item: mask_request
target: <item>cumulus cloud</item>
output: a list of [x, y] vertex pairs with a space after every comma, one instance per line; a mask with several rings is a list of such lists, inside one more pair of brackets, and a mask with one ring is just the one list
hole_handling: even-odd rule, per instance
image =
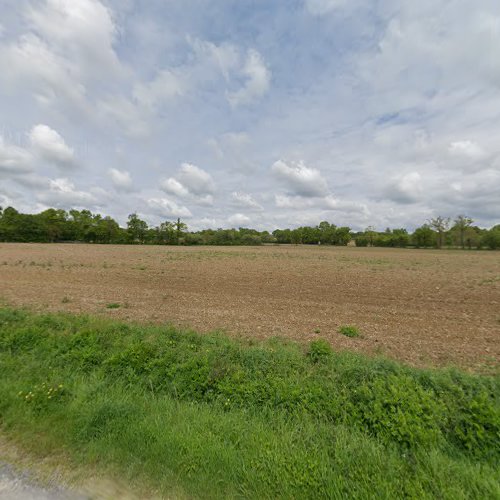
[[166, 198], [151, 198], [147, 200], [147, 204], [152, 211], [157, 215], [163, 217], [188, 218], [192, 217], [192, 213], [187, 207], [179, 205], [173, 201]]
[[67, 145], [59, 133], [48, 126], [43, 124], [40, 124], [33, 127], [29, 134], [29, 138], [31, 145], [40, 157], [59, 166], [71, 166], [74, 162], [74, 150]]
[[211, 175], [206, 171], [195, 165], [187, 163], [183, 163], [176, 176], [177, 183], [184, 187], [189, 193], [196, 195], [205, 195], [214, 193], [215, 189], [215, 184]]
[[33, 157], [31, 153], [25, 149], [12, 144], [7, 143], [4, 138], [0, 134], [0, 173], [19, 174], [30, 172], [32, 168]]
[[275, 176], [286, 185], [287, 188], [294, 194], [306, 197], [325, 196], [328, 192], [327, 182], [322, 175], [319, 170], [306, 166], [302, 161], [298, 162], [286, 162], [282, 160], [278, 160], [272, 165], [271, 169]]
[[231, 199], [232, 203], [236, 206], [242, 207], [255, 210], [263, 210], [263, 207], [254, 199], [252, 195], [247, 193], [241, 192], [235, 192], [237, 191], [231, 193]]
[[162, 181], [160, 184], [162, 190], [169, 194], [173, 194], [180, 197], [187, 197], [189, 194], [189, 190], [180, 182], [174, 178], [171, 177]]
[[48, 189], [44, 192], [40, 192], [37, 196], [38, 200], [46, 204], [58, 207], [69, 208], [74, 206], [87, 208], [91, 205], [97, 202], [96, 196], [88, 192], [78, 190], [73, 182], [66, 178], [58, 178], [53, 180], [49, 180]]
[[268, 68], [259, 52], [253, 49], [248, 49], [247, 56], [242, 72], [246, 79], [246, 83], [242, 88], [235, 92], [228, 94], [228, 100], [232, 106], [237, 106], [249, 104], [256, 99], [263, 96], [268, 90], [270, 86], [271, 76], [271, 72]]
[[284, 209], [294, 209], [294, 210], [310, 208], [316, 206], [318, 202], [311, 198], [305, 198], [301, 196], [291, 196], [283, 194], [276, 194], [274, 198], [275, 204], [276, 207]]
[[0, 47], [0, 63], [2, 67], [9, 67], [9, 72], [0, 72], [0, 79], [5, 85], [10, 87], [11, 91], [22, 89], [32, 93], [40, 104], [47, 106], [60, 103], [65, 100], [77, 106], [81, 109], [84, 105], [86, 97], [86, 88], [84, 83], [77, 77], [78, 71], [73, 61], [65, 58], [58, 53], [54, 53], [43, 39], [32, 33], [23, 34], [19, 39]]
[[230, 225], [240, 227], [244, 225], [249, 223], [251, 219], [247, 216], [243, 214], [239, 213], [236, 213], [229, 217], [227, 220]]
[[419, 201], [422, 190], [422, 178], [419, 172], [411, 172], [392, 180], [388, 187], [386, 189], [386, 194], [388, 198], [400, 203], [413, 203]]
[[133, 182], [131, 176], [129, 172], [124, 170], [120, 170], [115, 168], [111, 168], [108, 172], [112, 182], [115, 188], [119, 191], [129, 192], [133, 190]]
[[27, 17], [33, 30], [39, 35], [65, 53], [78, 61], [78, 67], [97, 78], [101, 76], [103, 72], [118, 71], [122, 69], [113, 47], [117, 31], [111, 12], [104, 4], [97, 0], [46, 0], [28, 8]]
[[210, 174], [204, 170], [194, 165], [187, 163], [183, 163], [175, 176], [165, 179], [160, 182], [160, 189], [165, 192], [180, 198], [188, 199], [192, 203], [202, 206], [212, 206], [214, 202], [213, 194], [215, 191], [215, 184]]

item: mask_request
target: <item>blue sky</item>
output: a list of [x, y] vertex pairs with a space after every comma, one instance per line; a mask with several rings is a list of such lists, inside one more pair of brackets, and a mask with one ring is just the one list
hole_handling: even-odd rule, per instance
[[500, 4], [494, 0], [279, 0], [150, 0], [0, 0], [0, 206], [12, 205], [24, 211], [39, 211], [49, 206], [85, 208], [114, 216], [123, 224], [134, 210], [152, 223], [183, 217], [190, 228], [247, 226], [269, 229], [328, 221], [353, 228], [415, 226], [436, 215], [468, 214], [485, 227], [500, 222]]

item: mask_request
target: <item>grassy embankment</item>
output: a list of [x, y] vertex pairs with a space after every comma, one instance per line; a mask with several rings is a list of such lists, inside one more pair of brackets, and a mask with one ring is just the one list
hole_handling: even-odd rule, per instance
[[56, 314], [39, 315], [3, 307], [0, 311], [0, 430], [34, 454], [65, 452], [74, 467], [91, 465], [107, 474], [120, 476], [135, 486], [175, 496], [197, 497], [304, 498], [500, 498], [500, 378], [472, 375], [450, 370], [415, 370], [390, 361], [346, 353], [334, 353], [321, 341], [308, 347], [278, 341], [251, 344], [216, 334], [203, 336], [166, 327], [142, 326], [83, 316]]

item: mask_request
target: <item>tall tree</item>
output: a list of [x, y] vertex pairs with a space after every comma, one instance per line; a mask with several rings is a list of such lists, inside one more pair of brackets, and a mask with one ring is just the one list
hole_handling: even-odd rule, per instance
[[134, 243], [144, 243], [148, 227], [147, 223], [139, 218], [137, 214], [134, 213], [129, 215], [127, 223], [127, 230], [129, 237], [130, 241]]
[[460, 237], [460, 243], [463, 250], [465, 247], [465, 235], [467, 228], [471, 226], [473, 222], [473, 219], [464, 215], [460, 215], [454, 220], [455, 224], [454, 228], [456, 228], [459, 233]]
[[181, 222], [180, 218], [178, 218], [176, 224], [175, 222], [177, 244], [179, 244], [182, 236], [185, 231], [187, 230], [187, 226], [185, 223]]
[[437, 218], [430, 219], [429, 224], [438, 234], [437, 243], [438, 248], [442, 247], [444, 240], [444, 234], [448, 231], [450, 223], [450, 219], [441, 216], [435, 217]]

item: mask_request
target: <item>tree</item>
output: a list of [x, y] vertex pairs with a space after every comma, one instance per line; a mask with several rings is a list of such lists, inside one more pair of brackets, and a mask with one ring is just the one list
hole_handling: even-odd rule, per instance
[[178, 245], [181, 241], [181, 238], [184, 232], [187, 231], [187, 225], [181, 221], [179, 217], [175, 225], [176, 233], [176, 241]]
[[368, 226], [365, 231], [365, 235], [367, 239], [369, 246], [373, 246], [376, 235], [375, 228], [372, 226]]
[[458, 231], [460, 238], [460, 243], [463, 250], [465, 247], [465, 236], [466, 230], [473, 224], [473, 219], [464, 215], [460, 215], [454, 220], [455, 224], [454, 228]]
[[450, 218], [445, 218], [441, 216], [435, 217], [437, 218], [430, 219], [429, 224], [438, 234], [437, 243], [438, 248], [442, 247], [444, 240], [444, 234], [448, 231], [450, 222]]
[[424, 248], [434, 246], [436, 241], [436, 233], [426, 224], [425, 224], [419, 228], [417, 228], [413, 234], [413, 242], [417, 248], [424, 247]]
[[497, 225], [485, 233], [482, 238], [482, 244], [483, 244], [492, 250], [500, 249], [500, 225]]
[[144, 243], [146, 238], [146, 234], [148, 229], [148, 226], [146, 222], [140, 219], [136, 213], [134, 213], [129, 215], [127, 225], [127, 232], [129, 236], [129, 240], [134, 243]]
[[100, 219], [97, 224], [95, 230], [96, 241], [100, 243], [112, 243], [117, 241], [120, 232], [120, 228], [118, 224], [115, 220], [108, 216]]
[[161, 244], [171, 244], [175, 243], [176, 239], [176, 231], [175, 224], [169, 221], [165, 221], [159, 225], [156, 229], [156, 243]]

